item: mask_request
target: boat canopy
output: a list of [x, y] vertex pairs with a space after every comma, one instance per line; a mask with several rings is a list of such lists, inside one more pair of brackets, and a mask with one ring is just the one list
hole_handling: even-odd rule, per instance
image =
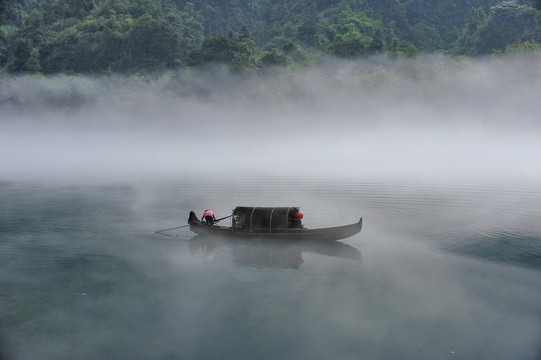
[[233, 209], [232, 225], [234, 229], [238, 229], [261, 232], [281, 232], [289, 230], [302, 228], [301, 220], [296, 217], [299, 212], [299, 207], [248, 207], [240, 206]]

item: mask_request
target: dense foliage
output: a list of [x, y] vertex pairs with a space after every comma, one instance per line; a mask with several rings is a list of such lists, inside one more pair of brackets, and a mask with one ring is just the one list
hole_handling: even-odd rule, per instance
[[538, 50], [541, 42], [541, 0], [243, 0], [2, 0], [0, 4], [0, 66], [5, 73], [75, 73], [146, 72], [218, 62], [228, 64], [235, 70], [254, 69], [273, 65], [281, 66], [310, 64], [323, 54], [352, 58], [374, 55], [395, 56], [415, 56], [420, 52], [444, 52], [452, 54], [475, 56], [506, 52], [516, 48]]

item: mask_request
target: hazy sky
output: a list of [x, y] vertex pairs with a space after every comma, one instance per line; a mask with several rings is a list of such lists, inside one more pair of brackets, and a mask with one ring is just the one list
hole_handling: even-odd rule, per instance
[[166, 77], [147, 82], [130, 79], [49, 77], [41, 78], [4, 78], [0, 83], [0, 179], [47, 178], [152, 178], [213, 175], [218, 172], [233, 176], [240, 173], [259, 175], [324, 176], [362, 178], [386, 177], [484, 179], [507, 177], [523, 179], [538, 179], [541, 174], [541, 113], [537, 98], [541, 90], [541, 63], [518, 59], [490, 61], [457, 61], [441, 59], [421, 59], [424, 65], [373, 59], [355, 62], [333, 60], [313, 68], [270, 73], [265, 76], [242, 78], [228, 75], [224, 69], [182, 74], [182, 80]]

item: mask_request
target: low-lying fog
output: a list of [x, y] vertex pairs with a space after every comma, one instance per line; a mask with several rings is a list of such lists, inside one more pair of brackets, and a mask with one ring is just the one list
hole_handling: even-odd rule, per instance
[[265, 75], [247, 76], [232, 75], [220, 67], [199, 71], [192, 70], [164, 75], [157, 79], [73, 77], [5, 77], [0, 80], [0, 178], [4, 180], [31, 179], [94, 179], [155, 178], [218, 174], [234, 176], [241, 174], [367, 178], [394, 177], [452, 179], [538, 179], [541, 174], [541, 112], [538, 98], [541, 91], [541, 61], [528, 59], [461, 60], [424, 58], [411, 63], [401, 60], [329, 61], [314, 68], [270, 71]]
[[[255, 359], [540, 359], [540, 261], [541, 107], [541, 60], [524, 59], [455, 60], [443, 58], [420, 58], [413, 62], [398, 60], [329, 61], [310, 69], [272, 70], [263, 75], [235, 75], [220, 67], [168, 73], [150, 80], [135, 77], [0, 77], [0, 323], [0, 359], [4, 344], [14, 359], [102, 358], [189, 359], [220, 358]], [[258, 254], [270, 252], [253, 242], [202, 242], [183, 227], [167, 233], [171, 238], [153, 232], [185, 225], [190, 209], [201, 213], [207, 205], [220, 217], [228, 215], [234, 205], [301, 205], [307, 228], [348, 224], [363, 216], [363, 231], [342, 243], [363, 253], [361, 263], [329, 255], [318, 247], [294, 252], [296, 270], [257, 264]], [[60, 179], [89, 181], [67, 186], [62, 182], [17, 182]], [[507, 181], [506, 186], [491, 186], [484, 181]], [[246, 175], [263, 181], [237, 181]], [[158, 180], [125, 185], [130, 180]], [[266, 176], [288, 176], [279, 181]]]

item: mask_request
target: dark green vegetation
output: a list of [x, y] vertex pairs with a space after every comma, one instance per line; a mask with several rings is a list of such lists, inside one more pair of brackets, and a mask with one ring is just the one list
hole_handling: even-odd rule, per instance
[[326, 54], [347, 58], [381, 55], [391, 57], [414, 57], [421, 53], [441, 52], [453, 55], [477, 56], [521, 51], [538, 52], [541, 41], [541, 0], [535, 0], [213, 0], [20, 0], [0, 0], [0, 66], [4, 73], [80, 73], [93, 74], [151, 72], [215, 62], [226, 63], [235, 71], [272, 66], [302, 66], [313, 63]]

